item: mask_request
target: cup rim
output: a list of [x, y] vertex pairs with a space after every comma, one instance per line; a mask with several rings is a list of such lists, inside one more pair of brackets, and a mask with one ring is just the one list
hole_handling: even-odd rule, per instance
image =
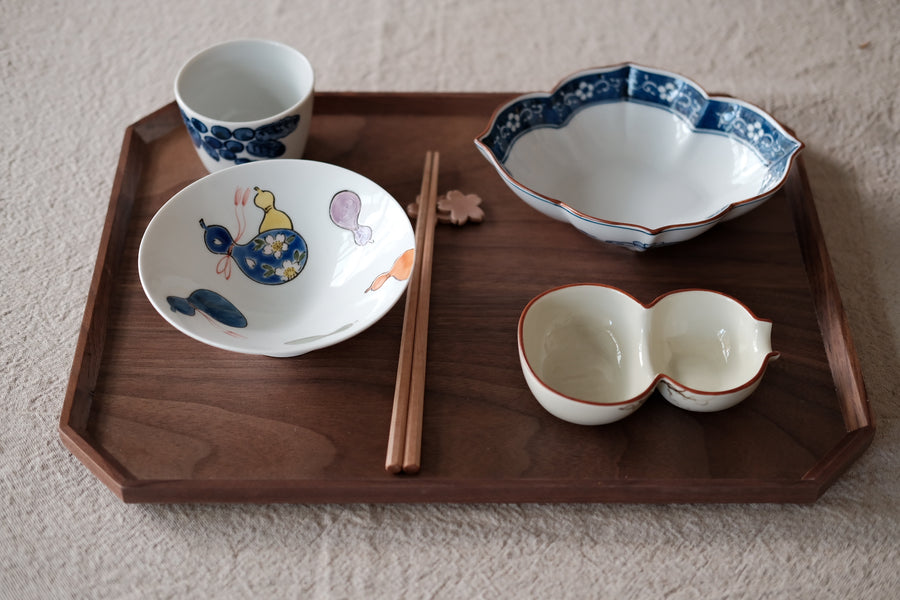
[[[260, 38], [237, 38], [208, 46], [200, 50], [187, 59], [179, 68], [175, 77], [173, 87], [176, 101], [180, 109], [191, 112], [196, 117], [212, 122], [234, 125], [244, 125], [261, 124], [284, 117], [294, 112], [314, 95], [315, 87], [315, 71], [309, 59], [301, 52], [292, 46], [275, 40]], [[308, 70], [310, 82], [307, 91], [293, 104], [279, 112], [256, 119], [238, 121], [216, 118], [198, 110], [185, 100], [180, 92], [181, 82], [186, 71], [191, 65], [204, 56], [222, 48], [222, 47], [247, 43], [274, 46], [294, 54], [301, 60], [302, 66]]]

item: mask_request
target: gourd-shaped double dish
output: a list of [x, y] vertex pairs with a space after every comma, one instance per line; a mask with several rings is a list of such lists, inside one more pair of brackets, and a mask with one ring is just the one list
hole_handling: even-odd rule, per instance
[[561, 419], [578, 424], [597, 425], [617, 421], [637, 410], [656, 389], [671, 403], [686, 410], [706, 412], [724, 410], [742, 401], [758, 387], [768, 363], [779, 355], [771, 350], [771, 321], [756, 318], [742, 303], [721, 293], [705, 290], [682, 290], [665, 294], [646, 306], [621, 290], [600, 284], [579, 284], [552, 289], [531, 300], [519, 319], [518, 340], [521, 365], [530, 390], [545, 409]]

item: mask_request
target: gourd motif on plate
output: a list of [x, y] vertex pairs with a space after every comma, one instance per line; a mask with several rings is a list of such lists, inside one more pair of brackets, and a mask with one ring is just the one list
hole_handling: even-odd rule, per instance
[[296, 278], [306, 265], [308, 254], [307, 244], [303, 237], [296, 231], [289, 216], [275, 207], [275, 197], [272, 192], [255, 187], [254, 204], [264, 212], [256, 237], [243, 244], [238, 243], [246, 228], [243, 210], [249, 200], [251, 189], [236, 189], [234, 200], [238, 226], [237, 234], [233, 236], [226, 227], [219, 225], [207, 225], [202, 218], [200, 224], [204, 232], [204, 242], [211, 252], [223, 255], [217, 266], [217, 272], [230, 279], [233, 261], [245, 276], [256, 282], [269, 285], [283, 284]]

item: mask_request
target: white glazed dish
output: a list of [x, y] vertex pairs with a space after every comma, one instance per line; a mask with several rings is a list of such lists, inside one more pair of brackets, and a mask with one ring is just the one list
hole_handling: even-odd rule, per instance
[[151, 304], [171, 325], [188, 336], [215, 347], [236, 352], [283, 357], [297, 355], [341, 342], [363, 331], [386, 314], [406, 289], [415, 251], [415, 239], [408, 215], [389, 193], [369, 179], [341, 167], [313, 161], [284, 159], [254, 162], [225, 169], [202, 178], [174, 195], [153, 217], [141, 240], [138, 262], [141, 283]]
[[718, 292], [692, 289], [669, 292], [645, 306], [622, 290], [599, 284], [573, 284], [549, 290], [533, 299], [522, 312], [518, 326], [518, 344], [521, 367], [529, 388], [542, 407], [558, 418], [581, 425], [597, 425], [615, 422], [635, 412], [657, 388], [669, 402], [688, 411], [704, 412], [724, 410], [744, 401], [758, 386], [769, 362], [779, 356], [771, 347], [771, 321], [757, 318], [741, 302]]
[[552, 218], [571, 223], [575, 228], [598, 240], [638, 250], [680, 242], [699, 235], [721, 221], [737, 217], [760, 205], [785, 183], [793, 161], [804, 145], [768, 114], [748, 103], [726, 96], [710, 96], [694, 82], [680, 75], [630, 64], [580, 71], [566, 78], [549, 93], [531, 93], [516, 98], [497, 109], [485, 130], [475, 140], [476, 145], [509, 188], [526, 203]]

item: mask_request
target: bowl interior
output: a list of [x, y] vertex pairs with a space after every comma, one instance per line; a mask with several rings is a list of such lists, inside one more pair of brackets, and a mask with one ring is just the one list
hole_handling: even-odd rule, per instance
[[271, 160], [240, 165], [206, 176], [175, 195], [152, 219], [140, 244], [139, 267], [142, 285], [154, 308], [177, 329], [212, 346], [246, 353], [292, 356], [346, 339], [374, 323], [393, 306], [405, 289], [414, 251], [414, 235], [407, 215], [388, 192], [364, 177], [337, 166], [302, 160]]
[[581, 401], [602, 404], [622, 403], [643, 398], [662, 377], [701, 393], [720, 394], [747, 386], [757, 379], [771, 354], [771, 322], [758, 319], [736, 300], [717, 292], [705, 290], [683, 290], [666, 294], [647, 307], [621, 290], [600, 284], [578, 284], [553, 289], [536, 298], [526, 307], [521, 321], [520, 344], [527, 366], [542, 385], [555, 394]]
[[228, 122], [256, 121], [277, 115], [293, 107], [312, 93], [314, 85], [314, 73], [309, 61], [297, 50], [274, 41], [249, 39], [226, 42], [205, 49], [187, 61], [176, 76], [175, 87], [176, 96], [193, 111], [210, 119]]
[[698, 290], [669, 294], [658, 301], [649, 312], [650, 360], [655, 369], [681, 384], [698, 391], [711, 393], [728, 391], [746, 385], [757, 376], [771, 350], [769, 334], [772, 323], [755, 319], [742, 304], [721, 294]]
[[749, 103], [726, 96], [710, 96], [695, 83], [679, 75], [630, 63], [577, 72], [560, 82], [551, 92], [524, 94], [497, 108], [486, 128], [474, 142], [512, 191], [533, 207], [551, 217], [568, 222], [592, 237], [638, 250], [683, 241], [702, 233], [719, 221], [744, 214], [772, 195], [785, 182], [794, 158], [804, 145], [768, 114]]
[[562, 202], [585, 215], [652, 228], [707, 219], [724, 210], [729, 204], [756, 196], [765, 185], [768, 168], [750, 147], [726, 136], [695, 132], [680, 116], [653, 106], [627, 102], [616, 102], [588, 106], [576, 113], [564, 128], [533, 128], [515, 140], [503, 165], [512, 177], [535, 192]]
[[622, 402], [640, 395], [654, 378], [642, 369], [641, 328], [641, 306], [625, 294], [612, 288], [596, 286], [568, 286], [539, 297], [527, 309], [522, 326], [522, 344], [525, 358], [537, 378], [553, 392], [584, 401], [602, 404]]

